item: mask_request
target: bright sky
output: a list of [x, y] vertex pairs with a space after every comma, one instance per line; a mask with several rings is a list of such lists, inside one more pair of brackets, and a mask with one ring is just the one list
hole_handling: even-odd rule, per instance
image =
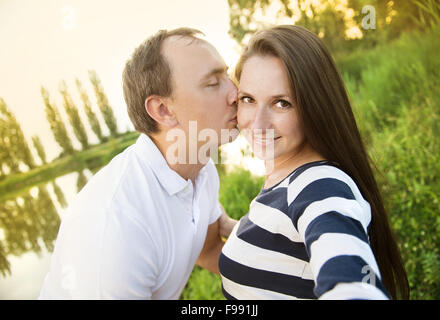
[[[29, 142], [32, 135], [39, 134], [50, 160], [57, 155], [59, 150], [50, 131], [44, 110], [44, 106], [40, 91], [42, 85], [48, 89], [63, 116], [64, 112], [58, 87], [61, 80], [65, 80], [71, 94], [82, 112], [82, 106], [75, 84], [75, 77], [79, 78], [88, 92], [94, 108], [97, 108], [94, 94], [88, 78], [88, 70], [92, 69], [97, 71], [108, 97], [117, 117], [120, 130], [132, 128], [126, 112], [121, 83], [121, 75], [125, 62], [140, 43], [160, 29], [171, 29], [184, 26], [191, 27], [201, 30], [209, 41], [216, 47], [232, 70], [238, 57], [238, 51], [235, 43], [227, 34], [229, 27], [229, 9], [226, 0], [161, 0], [126, 0], [122, 1], [88, 0], [0, 0], [0, 95], [17, 117]], [[89, 141], [96, 142], [94, 134], [89, 133]]]

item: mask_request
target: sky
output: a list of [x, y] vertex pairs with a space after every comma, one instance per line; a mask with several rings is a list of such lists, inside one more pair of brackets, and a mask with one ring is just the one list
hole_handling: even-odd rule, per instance
[[[89, 94], [93, 106], [97, 112], [95, 97], [88, 76], [88, 70], [95, 70], [100, 78], [105, 91], [117, 118], [120, 131], [132, 130], [123, 97], [121, 75], [126, 61], [134, 50], [141, 42], [161, 29], [171, 29], [184, 26], [200, 29], [217, 49], [232, 70], [238, 58], [239, 50], [235, 42], [228, 36], [229, 22], [229, 8], [226, 0], [164, 0], [160, 1], [150, 0], [139, 1], [135, 0], [114, 1], [95, 0], [91, 1], [81, 0], [0, 0], [0, 95], [17, 118], [29, 143], [31, 136], [38, 135], [42, 141], [49, 160], [57, 156], [60, 150], [53, 137], [47, 122], [40, 91], [41, 85], [50, 91], [51, 100], [55, 102], [65, 120], [65, 115], [58, 89], [60, 81], [65, 80], [72, 97], [79, 107], [84, 123], [86, 119], [75, 83], [75, 78], [79, 79]], [[96, 138], [90, 130], [89, 138], [90, 142], [97, 142]], [[79, 147], [77, 140], [73, 138], [75, 146]]]

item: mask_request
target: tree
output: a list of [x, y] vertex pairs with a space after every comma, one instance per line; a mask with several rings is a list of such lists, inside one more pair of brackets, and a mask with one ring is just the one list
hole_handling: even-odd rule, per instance
[[104, 120], [110, 132], [110, 135], [114, 137], [117, 135], [117, 122], [113, 112], [113, 110], [109, 104], [108, 99], [106, 95], [99, 79], [95, 71], [89, 70], [89, 77], [94, 89], [97, 100], [97, 103], [102, 114]]
[[87, 134], [84, 126], [81, 120], [78, 110], [71, 97], [67, 90], [67, 86], [65, 82], [66, 81], [62, 81], [59, 86], [59, 90], [63, 98], [64, 107], [70, 123], [73, 129], [74, 134], [80, 143], [83, 150], [87, 149], [89, 147]]
[[27, 142], [22, 131], [21, 127], [16, 119], [14, 114], [8, 109], [6, 104], [2, 98], [0, 98], [0, 114], [3, 119], [2, 124], [2, 135], [4, 146], [9, 154], [9, 166], [13, 172], [18, 172], [18, 166], [19, 162], [23, 163], [31, 169], [35, 167], [35, 163], [31, 153]]
[[32, 141], [35, 149], [43, 165], [47, 163], [46, 157], [46, 154], [44, 148], [40, 139], [37, 135], [33, 136], [32, 137]]
[[11, 275], [10, 264], [8, 260], [7, 259], [7, 254], [2, 240], [0, 240], [0, 274], [4, 277], [6, 277], [8, 274]]
[[5, 168], [9, 170], [9, 172], [15, 173], [19, 173], [19, 165], [17, 159], [11, 156], [11, 151], [9, 135], [8, 128], [8, 122], [0, 117], [0, 177], [3, 178], [7, 175], [8, 172], [5, 172]]
[[230, 28], [229, 33], [239, 44], [243, 45], [247, 37], [260, 30], [271, 25], [278, 24], [294, 24], [303, 26], [317, 34], [330, 49], [339, 48], [346, 38], [346, 25], [347, 21], [345, 7], [341, 6], [340, 1], [320, 1], [322, 2], [301, 0], [296, 1], [282, 0], [275, 1], [263, 0], [228, 0], [230, 8]]
[[46, 186], [38, 186], [38, 197], [35, 203], [35, 212], [42, 227], [40, 230], [40, 236], [47, 249], [52, 252], [54, 248], [54, 242], [56, 239], [59, 228], [60, 222], [61, 222], [55, 206], [47, 190]]
[[[229, 33], [241, 46], [245, 41], [246, 37], [269, 25], [268, 20], [272, 24], [278, 24], [283, 23], [300, 25], [305, 27], [321, 37], [323, 41], [331, 51], [350, 49], [354, 46], [372, 47], [378, 43], [396, 38], [403, 32], [409, 31], [415, 28], [422, 29], [426, 26], [440, 21], [440, 5], [437, 0], [422, 1], [418, 0], [396, 0], [392, 1], [384, 0], [347, 0], [318, 1], [302, 0], [295, 1], [289, 0], [228, 0], [230, 11], [230, 28]], [[363, 23], [367, 14], [365, 8], [374, 10], [375, 29], [364, 28]], [[358, 37], [362, 37], [362, 42], [356, 40], [356, 37], [349, 37], [348, 29], [356, 29]]]
[[82, 188], [86, 185], [88, 181], [86, 176], [84, 174], [82, 170], [80, 170], [79, 172], [78, 170], [77, 185], [77, 192], [80, 192]]
[[18, 256], [29, 251], [40, 253], [42, 248], [41, 240], [49, 251], [53, 251], [53, 244], [59, 228], [60, 219], [52, 200], [45, 186], [38, 186], [38, 197], [32, 196], [29, 190], [14, 199], [10, 199], [4, 203], [0, 203], [0, 229], [4, 231], [3, 236], [0, 240], [0, 273], [4, 276], [11, 273], [10, 264], [7, 258], [10, 255]]
[[74, 150], [72, 143], [69, 137], [65, 126], [62, 120], [58, 110], [55, 104], [51, 103], [49, 99], [49, 94], [47, 90], [43, 87], [41, 87], [41, 93], [45, 104], [45, 108], [46, 116], [50, 126], [52, 132], [56, 141], [62, 149], [64, 154], [73, 154]]
[[56, 182], [55, 179], [52, 182], [52, 187], [53, 185], [54, 192], [58, 201], [62, 208], [66, 208], [67, 206], [67, 202], [65, 198], [64, 194], [61, 189]]
[[100, 142], [104, 142], [105, 139], [102, 133], [102, 130], [98, 119], [97, 116], [93, 110], [92, 110], [90, 101], [87, 93], [83, 88], [80, 81], [76, 78], [76, 84], [82, 100], [84, 108], [86, 114], [91, 128], [99, 140]]

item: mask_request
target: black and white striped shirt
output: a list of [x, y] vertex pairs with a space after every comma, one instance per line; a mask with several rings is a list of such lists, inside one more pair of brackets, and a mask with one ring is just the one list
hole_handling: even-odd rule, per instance
[[335, 165], [327, 161], [315, 161], [299, 167], [280, 183], [268, 189], [262, 189], [258, 196], [251, 202], [249, 213], [242, 218], [233, 230], [221, 253], [219, 263], [223, 292], [226, 299], [388, 299], [388, 294], [380, 279], [380, 273], [373, 253], [369, 244], [368, 231], [371, 219], [371, 211], [369, 203], [363, 198], [358, 188], [352, 179]]

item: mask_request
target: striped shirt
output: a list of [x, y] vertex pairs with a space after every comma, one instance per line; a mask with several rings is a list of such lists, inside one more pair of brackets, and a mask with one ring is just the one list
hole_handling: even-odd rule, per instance
[[334, 164], [328, 161], [315, 161], [301, 166], [278, 184], [268, 189], [262, 189], [256, 198], [250, 204], [249, 212], [237, 223], [223, 248], [219, 261], [223, 293], [227, 299], [377, 299], [388, 299], [389, 295], [382, 283], [378, 266], [369, 243], [368, 231], [371, 219], [371, 211], [369, 203], [364, 199], [354, 181]]

